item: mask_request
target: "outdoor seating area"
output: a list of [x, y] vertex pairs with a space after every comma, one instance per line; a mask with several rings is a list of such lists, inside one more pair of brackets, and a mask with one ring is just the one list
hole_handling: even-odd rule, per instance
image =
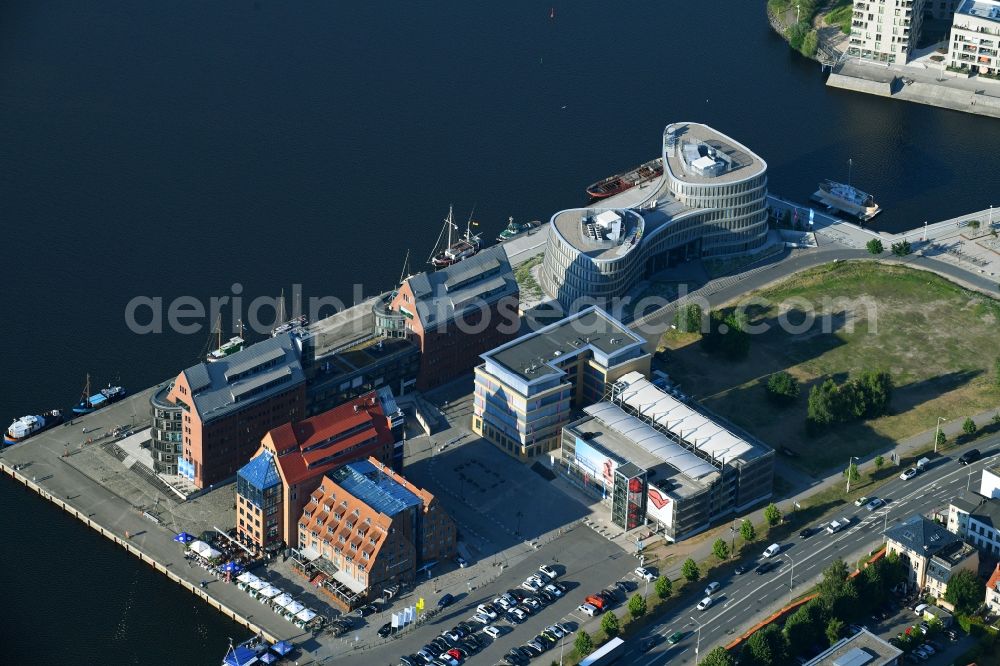
[[220, 575], [226, 580], [230, 580], [232, 575], [238, 574], [257, 564], [258, 558], [250, 551], [234, 540], [228, 535], [221, 532], [206, 531], [198, 538], [186, 532], [181, 532], [175, 536], [173, 540], [186, 545], [185, 557], [192, 565], [196, 564], [207, 571]]
[[270, 584], [249, 572], [242, 572], [236, 579], [237, 587], [245, 592], [300, 629], [307, 631], [319, 631], [323, 629], [326, 619], [315, 611], [298, 602], [288, 593]]

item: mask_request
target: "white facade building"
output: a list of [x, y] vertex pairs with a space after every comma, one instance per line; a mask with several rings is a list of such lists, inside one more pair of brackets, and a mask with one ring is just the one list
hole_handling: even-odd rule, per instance
[[998, 45], [1000, 45], [1000, 3], [995, 0], [963, 0], [954, 14], [949, 45], [948, 65], [953, 68], [966, 71], [970, 74], [984, 75], [992, 77], [1000, 77], [1000, 58], [998, 58]]
[[879, 62], [902, 64], [906, 63], [919, 37], [922, 24], [925, 0], [855, 0], [848, 55]]

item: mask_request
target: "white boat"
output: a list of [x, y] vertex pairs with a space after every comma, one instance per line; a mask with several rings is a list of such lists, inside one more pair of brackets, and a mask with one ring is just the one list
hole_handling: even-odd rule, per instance
[[813, 196], [813, 198], [831, 208], [839, 210], [863, 221], [868, 221], [881, 212], [881, 208], [875, 201], [873, 195], [864, 192], [848, 184], [825, 180], [819, 184], [819, 188]]

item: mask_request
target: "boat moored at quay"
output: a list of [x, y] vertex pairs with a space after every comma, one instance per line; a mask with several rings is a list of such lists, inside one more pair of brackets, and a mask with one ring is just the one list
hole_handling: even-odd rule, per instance
[[39, 415], [31, 415], [23, 416], [13, 422], [5, 432], [3, 438], [4, 444], [11, 445], [21, 442], [36, 434], [40, 433], [63, 422], [64, 418], [60, 410], [51, 410]]

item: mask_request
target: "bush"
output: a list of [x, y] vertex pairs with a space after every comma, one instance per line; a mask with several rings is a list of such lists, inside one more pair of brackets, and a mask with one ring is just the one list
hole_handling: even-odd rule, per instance
[[809, 30], [807, 22], [800, 22], [793, 25], [789, 28], [787, 37], [791, 48], [801, 51], [805, 38]]
[[878, 255], [884, 252], [884, 247], [880, 239], [872, 239], [867, 242], [866, 247], [870, 254], [874, 255]]
[[891, 249], [892, 254], [896, 256], [904, 256], [908, 255], [912, 253], [912, 249], [910, 243], [905, 240], [892, 244]]
[[617, 636], [620, 632], [620, 625], [617, 615], [613, 612], [606, 612], [602, 618], [601, 623], [601, 627], [605, 634], [609, 639]]
[[800, 52], [805, 56], [811, 58], [816, 54], [818, 47], [818, 34], [816, 30], [810, 30], [805, 36], [802, 41]]
[[692, 582], [697, 581], [700, 577], [700, 571], [698, 565], [692, 558], [688, 558], [683, 562], [681, 570], [682, 574], [687, 581]]
[[734, 657], [722, 646], [718, 646], [708, 653], [700, 663], [704, 666], [735, 666], [736, 662]]
[[977, 426], [971, 417], [967, 417], [963, 423], [962, 427], [963, 431], [967, 436], [971, 436], [975, 434], [977, 430]]
[[645, 598], [640, 594], [636, 593], [629, 601], [628, 608], [630, 614], [633, 619], [641, 617], [647, 612], [647, 606]]
[[768, 380], [766, 386], [768, 398], [774, 403], [781, 406], [786, 406], [794, 402], [798, 396], [800, 391], [797, 380], [786, 371], [780, 371], [771, 375]]
[[714, 354], [720, 353], [730, 360], [741, 360], [749, 354], [750, 336], [745, 330], [746, 326], [745, 318], [741, 313], [733, 312], [727, 315], [718, 311], [714, 311], [709, 314], [707, 330], [703, 334], [701, 342], [703, 348], [706, 352]]
[[577, 636], [574, 642], [574, 647], [577, 653], [582, 656], [590, 654], [594, 648], [593, 638], [585, 631], [581, 631]]
[[832, 617], [827, 624], [825, 632], [830, 645], [832, 645], [838, 641], [843, 635], [845, 626], [843, 621], [836, 617]]
[[843, 423], [862, 418], [875, 418], [888, 413], [893, 390], [893, 379], [887, 371], [865, 370], [857, 378], [838, 385], [829, 378], [821, 384], [813, 386], [810, 392], [807, 405], [807, 426], [814, 432], [821, 427], [836, 423]]
[[775, 504], [771, 503], [764, 509], [764, 516], [769, 525], [773, 527], [781, 521], [781, 512]]
[[741, 523], [740, 528], [740, 533], [745, 542], [749, 543], [755, 541], [756, 537], [756, 531], [754, 526], [748, 519], [744, 519]]
[[675, 324], [680, 331], [685, 332], [701, 332], [702, 328], [703, 312], [701, 306], [695, 303], [691, 303], [684, 306], [678, 310], [675, 316]]

